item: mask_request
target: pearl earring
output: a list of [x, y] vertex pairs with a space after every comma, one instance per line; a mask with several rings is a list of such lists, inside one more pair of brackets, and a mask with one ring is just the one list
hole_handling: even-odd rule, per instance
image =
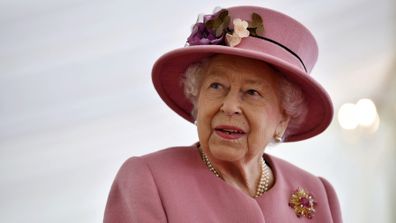
[[275, 135], [274, 138], [275, 142], [279, 143], [282, 142], [282, 136], [278, 135]]

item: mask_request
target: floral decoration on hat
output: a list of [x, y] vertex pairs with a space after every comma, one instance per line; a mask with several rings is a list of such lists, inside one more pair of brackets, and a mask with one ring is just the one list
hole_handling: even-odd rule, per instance
[[293, 192], [290, 198], [289, 202], [289, 206], [293, 208], [298, 218], [299, 217], [306, 217], [311, 220], [315, 212], [315, 208], [317, 204], [314, 200], [314, 197], [309, 193], [304, 190], [304, 189], [299, 187], [298, 189]]
[[229, 28], [230, 21], [230, 17], [227, 10], [224, 9], [212, 15], [207, 15], [203, 16], [203, 21], [199, 21], [193, 26], [191, 35], [188, 37], [187, 42], [189, 46], [198, 45], [221, 45], [233, 47], [238, 45], [241, 42], [242, 38], [245, 38], [249, 36], [258, 37], [262, 37], [264, 30], [263, 21], [260, 15], [252, 13], [252, 21], [246, 21], [236, 17], [233, 21], [233, 29]]

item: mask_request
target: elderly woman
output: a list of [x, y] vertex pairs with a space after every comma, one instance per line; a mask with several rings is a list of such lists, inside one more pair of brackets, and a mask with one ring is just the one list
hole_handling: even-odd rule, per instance
[[267, 146], [272, 143], [299, 141], [315, 136], [327, 128], [332, 118], [333, 111], [330, 99], [325, 91], [309, 74], [317, 58], [317, 45], [311, 33], [302, 25], [284, 14], [260, 7], [232, 7], [206, 16], [194, 26], [186, 47], [172, 51], [162, 56], [155, 64], [152, 71], [154, 86], [163, 100], [178, 114], [189, 121], [196, 123], [199, 142], [191, 146], [170, 148], [143, 156], [130, 158], [120, 169], [112, 186], [105, 212], [104, 222], [169, 222], [173, 223], [214, 222], [342, 222], [336, 192], [326, 179], [313, 175], [283, 160], [264, 153]]

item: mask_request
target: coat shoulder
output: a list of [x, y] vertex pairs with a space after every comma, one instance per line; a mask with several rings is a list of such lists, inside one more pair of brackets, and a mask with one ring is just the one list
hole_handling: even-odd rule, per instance
[[132, 162], [137, 162], [149, 169], [152, 174], [158, 177], [168, 176], [169, 177], [176, 177], [181, 174], [187, 174], [190, 170], [190, 174], [195, 172], [194, 169], [196, 169], [199, 164], [200, 166], [200, 156], [196, 146], [194, 145], [192, 146], [182, 146], [166, 148], [158, 151], [141, 156], [129, 158], [125, 163]]

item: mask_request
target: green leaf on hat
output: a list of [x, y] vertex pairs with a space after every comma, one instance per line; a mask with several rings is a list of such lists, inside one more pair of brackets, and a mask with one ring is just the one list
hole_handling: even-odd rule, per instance
[[249, 26], [248, 30], [250, 31], [253, 36], [262, 36], [264, 34], [264, 30], [263, 21], [261, 17], [261, 16], [256, 13], [252, 13], [252, 20], [249, 24]]
[[228, 27], [229, 21], [230, 21], [230, 17], [228, 15], [228, 11], [226, 10], [221, 10], [216, 18], [208, 21], [205, 24], [205, 26], [209, 29], [213, 30], [215, 33], [216, 37], [218, 37], [222, 36]]
[[256, 13], [252, 13], [252, 22], [255, 24], [262, 24], [263, 22], [262, 18], [261, 17], [261, 16]]
[[222, 21], [222, 22], [218, 27], [216, 30], [216, 36], [218, 37], [224, 34], [225, 31], [228, 27], [228, 25], [230, 21], [230, 17], [228, 16], [226, 16]]

